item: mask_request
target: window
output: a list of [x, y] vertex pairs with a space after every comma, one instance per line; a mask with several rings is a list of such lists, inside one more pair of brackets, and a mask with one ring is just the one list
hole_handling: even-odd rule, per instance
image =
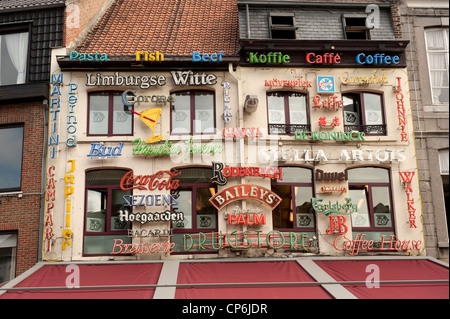
[[306, 95], [301, 93], [293, 92], [271, 92], [267, 94], [267, 96], [269, 131], [270, 134], [292, 134], [296, 131], [309, 131], [310, 129]]
[[351, 40], [355, 39], [370, 40], [370, 28], [366, 26], [367, 15], [363, 14], [361, 15], [359, 14], [346, 14], [342, 16], [343, 23], [345, 39]]
[[17, 233], [5, 232], [0, 232], [0, 285], [11, 280], [15, 277], [16, 262], [17, 252]]
[[448, 64], [449, 58], [449, 50], [448, 29], [431, 29], [425, 31], [425, 35], [429, 70], [433, 104], [449, 104], [449, 68]]
[[367, 235], [368, 240], [380, 241], [382, 235], [394, 235], [393, 207], [392, 200], [389, 171], [388, 169], [380, 168], [365, 167], [361, 168], [348, 169], [348, 183], [349, 187], [348, 196], [353, 204], [357, 204], [357, 212], [353, 212], [351, 216], [353, 235], [356, 233], [363, 233]]
[[312, 170], [298, 167], [283, 167], [283, 180], [273, 180], [271, 186], [272, 191], [282, 198], [281, 203], [272, 211], [273, 224], [273, 228], [280, 231], [290, 231], [315, 232], [315, 216], [311, 200], [314, 197], [312, 183]]
[[[439, 150], [439, 154], [440, 172], [442, 180], [443, 186], [443, 190], [445, 201], [445, 205], [446, 213], [448, 214], [450, 212], [448, 207], [449, 203], [448, 204], [449, 190], [449, 149], [442, 149], [444, 150]], [[448, 215], [447, 215], [447, 219], [448, 219]]]
[[[180, 187], [176, 190], [172, 192], [179, 205], [172, 205], [173, 212], [184, 214], [184, 220], [172, 222], [173, 237], [171, 241], [176, 243], [175, 248], [176, 252], [183, 252], [184, 239], [184, 234], [192, 234], [217, 232], [218, 227], [217, 218], [217, 209], [208, 201], [216, 193], [216, 186], [210, 182], [212, 174], [211, 169], [207, 168], [186, 168], [180, 170], [181, 174], [178, 176], [180, 183]], [[211, 236], [207, 241], [204, 246], [211, 245]], [[188, 252], [191, 253], [199, 250], [194, 248]]]
[[131, 195], [131, 191], [120, 189], [120, 182], [122, 178], [128, 171], [116, 169], [116, 170], [107, 169], [103, 170], [97, 170], [86, 172], [86, 215], [84, 231], [84, 255], [111, 255], [114, 239], [120, 239], [129, 244], [131, 240], [127, 235], [127, 230], [131, 227], [130, 222], [120, 221], [118, 212], [122, 209], [125, 202], [123, 196], [127, 195]]
[[215, 95], [213, 92], [203, 91], [185, 91], [173, 93], [174, 101], [171, 105], [172, 109], [171, 120], [171, 134], [215, 134]]
[[23, 125], [4, 125], [0, 127], [0, 192], [21, 191], [22, 162], [24, 129]]
[[132, 113], [126, 109], [122, 101], [122, 92], [108, 91], [103, 92], [93, 92], [89, 94], [88, 129], [88, 135], [114, 136], [117, 135], [133, 135], [133, 120]]
[[295, 27], [294, 18], [294, 13], [270, 13], [269, 18], [269, 25], [272, 39], [296, 39], [296, 33], [297, 27]]
[[384, 111], [382, 95], [371, 93], [345, 93], [347, 94], [342, 94], [344, 106], [344, 127], [345, 131], [359, 131], [363, 132], [367, 135], [386, 135], [386, 127], [384, 117]]
[[7, 85], [22, 84], [26, 82], [27, 78], [27, 71], [29, 36], [29, 32], [3, 33], [0, 30], [0, 85]]

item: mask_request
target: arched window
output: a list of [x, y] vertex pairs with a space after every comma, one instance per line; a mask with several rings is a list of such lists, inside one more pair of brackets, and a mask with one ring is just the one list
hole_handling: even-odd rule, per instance
[[102, 170], [93, 170], [86, 173], [86, 188], [85, 201], [86, 209], [85, 213], [84, 238], [84, 244], [83, 255], [107, 255], [111, 254], [113, 245], [115, 239], [121, 239], [125, 243], [131, 243], [131, 238], [127, 237], [127, 231], [131, 226], [130, 222], [120, 221], [119, 212], [125, 203], [124, 196], [131, 195], [131, 190], [122, 190], [120, 187], [121, 178], [129, 171], [120, 169], [104, 169]]
[[116, 136], [133, 135], [133, 114], [125, 108], [122, 99], [122, 92], [114, 91], [103, 91], [101, 92], [93, 92], [89, 93], [88, 110], [88, 135], [103, 136]]
[[215, 96], [214, 92], [208, 91], [183, 91], [171, 93], [175, 100], [171, 104], [171, 134], [184, 134], [188, 135], [197, 134], [215, 134]]
[[269, 92], [267, 95], [268, 121], [268, 128], [269, 134], [294, 134], [295, 131], [310, 131], [309, 116], [307, 106], [307, 101], [306, 94], [295, 92], [289, 92], [281, 91], [279, 92]]
[[388, 236], [394, 234], [393, 203], [390, 178], [390, 171], [384, 168], [368, 167], [357, 168], [348, 169], [348, 182], [349, 188], [348, 195], [351, 199], [352, 204], [357, 204], [357, 212], [353, 212], [351, 216], [353, 235], [356, 233], [365, 233], [367, 238], [378, 242], [383, 234]]
[[[183, 213], [185, 220], [172, 222], [172, 227], [173, 233], [172, 242], [176, 243], [175, 248], [176, 252], [185, 252], [183, 248], [184, 242], [184, 234], [190, 234], [195, 238], [194, 242], [198, 243], [198, 233], [203, 233], [207, 234], [218, 231], [217, 209], [208, 201], [216, 192], [216, 185], [211, 183], [212, 172], [210, 168], [182, 168], [184, 169], [176, 169], [181, 172], [177, 177], [180, 182], [180, 187], [176, 190], [172, 191], [172, 195], [176, 200], [178, 204], [172, 206], [172, 211], [176, 213]], [[208, 252], [208, 249], [204, 250], [200, 250], [194, 244], [194, 248], [185, 253], [200, 252]], [[205, 247], [212, 244], [210, 236], [205, 243]]]
[[346, 132], [353, 131], [358, 131], [363, 132], [367, 135], [386, 135], [386, 125], [384, 113], [383, 98], [382, 94], [359, 92], [357, 93], [348, 93], [342, 94], [344, 106], [344, 128]]

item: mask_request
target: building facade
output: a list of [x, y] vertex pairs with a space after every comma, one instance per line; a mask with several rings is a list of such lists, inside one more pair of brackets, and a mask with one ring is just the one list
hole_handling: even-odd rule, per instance
[[420, 187], [424, 213], [425, 234], [428, 254], [435, 257], [448, 261], [448, 144], [448, 106], [449, 102], [448, 91], [448, 2], [439, 2], [403, 1], [399, 10], [401, 17], [403, 36], [411, 40], [407, 55], [410, 84], [411, 100], [413, 111], [418, 165], [420, 177]]
[[[272, 257], [306, 255], [412, 254], [426, 255], [422, 219], [405, 53], [409, 41], [395, 39], [394, 25], [389, 21], [391, 5], [382, 1], [378, 4], [373, 28], [365, 23], [371, 16], [366, 3], [349, 4], [335, 3], [326, 5], [326, 10], [305, 4], [276, 2], [270, 6], [250, 1], [224, 3], [214, 14], [229, 12], [228, 21], [239, 22], [239, 30], [231, 25], [210, 44], [203, 40], [186, 41], [179, 32], [173, 43], [151, 41], [143, 47], [128, 33], [118, 32], [115, 41], [103, 36], [116, 25], [103, 19], [75, 50], [54, 50], [50, 96], [49, 135], [43, 246], [47, 260], [109, 259], [144, 259], [234, 257]], [[313, 36], [310, 30], [317, 16], [330, 15], [323, 40]], [[126, 1], [106, 12], [111, 22], [122, 17], [121, 8], [131, 4]], [[168, 18], [151, 11], [159, 19]], [[237, 31], [241, 42], [237, 47]], [[196, 25], [189, 32], [196, 34]], [[185, 3], [185, 12], [191, 8]]]

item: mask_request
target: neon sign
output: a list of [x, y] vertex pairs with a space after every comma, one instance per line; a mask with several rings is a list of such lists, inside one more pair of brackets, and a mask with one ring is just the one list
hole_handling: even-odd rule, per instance
[[313, 100], [314, 104], [312, 108], [320, 108], [337, 111], [338, 109], [342, 109], [343, 107], [343, 102], [342, 100], [338, 100], [338, 96], [330, 96], [326, 99], [321, 100], [321, 96], [316, 94], [313, 98]]
[[[120, 182], [120, 188], [123, 190], [139, 189], [140, 190], [176, 190], [179, 186], [179, 180], [172, 179], [181, 174], [181, 172], [176, 170], [172, 171], [167, 170], [158, 172], [152, 175], [134, 175], [132, 169], [123, 176]], [[167, 180], [164, 176], [165, 174], [169, 175]]]
[[52, 211], [54, 207], [55, 193], [56, 192], [55, 187], [55, 181], [54, 176], [55, 166], [50, 166], [48, 169], [48, 179], [46, 189], [46, 207], [44, 219], [44, 246], [45, 252], [51, 252], [51, 246], [53, 239], [53, 228], [52, 230], [53, 222], [53, 213]]
[[249, 62], [252, 63], [290, 63], [290, 56], [286, 54], [283, 55], [281, 52], [270, 52], [266, 54], [259, 54], [257, 51], [256, 53], [250, 52], [249, 55]]
[[122, 223], [123, 221], [128, 222], [139, 222], [142, 224], [149, 222], [154, 222], [175, 221], [184, 221], [184, 212], [179, 212], [175, 213], [168, 210], [163, 212], [147, 213], [131, 213], [126, 209], [123, 210], [119, 210], [119, 219]]
[[132, 244], [124, 244], [122, 239], [114, 239], [114, 243], [111, 254], [153, 254], [162, 252], [163, 253], [168, 253], [168, 252], [172, 253], [176, 243], [170, 243], [170, 237], [163, 243], [154, 243]]
[[226, 185], [228, 177], [244, 177], [249, 176], [266, 177], [274, 179], [278, 179], [282, 180], [282, 167], [230, 167], [226, 166], [222, 163], [216, 162], [212, 162], [212, 181], [217, 184], [221, 186]]
[[[66, 143], [67, 146], [71, 147], [76, 146], [75, 134], [77, 127], [75, 126], [77, 123], [75, 115], [72, 114], [76, 113], [72, 110], [76, 106], [77, 100], [77, 96], [76, 98], [77, 93], [76, 91], [78, 87], [75, 83], [69, 83], [69, 100], [68, 98], [69, 106], [69, 114], [71, 114], [67, 116], [67, 125], [68, 123], [67, 132], [68, 134], [72, 134], [72, 136], [67, 138]], [[73, 119], [73, 122], [70, 121]]]
[[237, 138], [250, 138], [263, 137], [263, 135], [260, 128], [250, 127], [252, 128], [224, 128], [223, 132], [223, 136], [226, 138], [232, 138], [230, 137]]
[[49, 123], [50, 132], [49, 137], [49, 143], [48, 145], [50, 149], [49, 152], [51, 158], [55, 158], [55, 154], [56, 148], [59, 144], [59, 134], [57, 128], [57, 123], [59, 123], [58, 117], [60, 110], [60, 104], [61, 92], [60, 88], [63, 84], [63, 74], [59, 73], [57, 77], [55, 73], [51, 75], [51, 84], [53, 87], [51, 90], [50, 108], [49, 115], [50, 118]]
[[239, 200], [246, 199], [252, 199], [257, 200], [267, 205], [273, 210], [281, 201], [281, 199], [278, 195], [267, 189], [256, 185], [250, 185], [244, 184], [227, 188], [216, 194], [208, 200], [218, 209], [220, 209], [232, 202]]
[[97, 53], [99, 52], [91, 53], [79, 53], [75, 51], [71, 51], [69, 54], [69, 60], [71, 61], [75, 60], [82, 61], [95, 61], [104, 62], [108, 61], [108, 55], [105, 53]]
[[326, 53], [322, 55], [317, 54], [313, 53], [308, 53], [306, 56], [306, 61], [311, 64], [340, 64], [341, 62], [341, 58], [339, 54], [337, 53]]
[[159, 52], [159, 51], [154, 52], [154, 53], [146, 51], [137, 51], [136, 54], [136, 61], [141, 61], [141, 57], [143, 54], [144, 58], [144, 61], [164, 61], [164, 54]]
[[386, 55], [382, 53], [377, 53], [373, 55], [367, 55], [363, 53], [361, 53], [356, 56], [356, 62], [359, 64], [399, 64], [399, 56], [392, 56]]
[[200, 62], [198, 61], [207, 62], [209, 61], [214, 62], [222, 62], [222, 58], [224, 53], [225, 52], [221, 51], [218, 53], [214, 53], [210, 55], [208, 54], [200, 54], [200, 52], [194, 51], [192, 54], [192, 61], [195, 62]]
[[174, 97], [171, 95], [166, 96], [162, 95], [136, 95], [136, 90], [127, 90], [123, 92], [122, 97], [122, 103], [128, 106], [132, 106], [137, 102], [152, 102], [157, 103], [174, 102]]
[[351, 198], [345, 198], [346, 203], [344, 204], [340, 204], [337, 200], [334, 204], [330, 201], [328, 201], [328, 204], [323, 204], [321, 203], [325, 200], [321, 198], [314, 198], [312, 202], [312, 206], [313, 208], [316, 212], [324, 214], [326, 216], [328, 216], [333, 213], [344, 215], [349, 215], [354, 212], [357, 212], [357, 205], [351, 203]]
[[91, 143], [91, 149], [88, 155], [87, 156], [92, 159], [112, 159], [117, 158], [117, 157], [122, 155], [121, 152], [122, 152], [123, 144], [121, 141], [118, 146], [114, 147], [110, 146], [106, 147], [105, 145], [104, 147], [102, 142], [98, 142], [100, 143]]
[[364, 134], [366, 133], [357, 131], [345, 132], [337, 132], [315, 131], [310, 132], [304, 131], [294, 131], [295, 140], [328, 140], [345, 141], [343, 140], [352, 141], [365, 141]]
[[414, 206], [414, 198], [411, 197], [413, 192], [411, 185], [412, 180], [415, 174], [415, 172], [399, 172], [399, 174], [402, 180], [406, 185], [406, 189], [407, 201], [409, 217], [410, 228], [417, 228], [415, 221], [416, 221], [416, 210]]
[[343, 172], [324, 172], [323, 170], [317, 169], [315, 171], [315, 181], [319, 182], [326, 181], [326, 182], [331, 181], [347, 181], [348, 177], [347, 170]]
[[64, 177], [65, 186], [64, 197], [66, 202], [65, 209], [65, 226], [63, 230], [63, 235], [62, 250], [66, 250], [67, 245], [72, 246], [72, 230], [70, 229], [71, 225], [71, 220], [72, 202], [74, 190], [74, 175], [69, 173], [75, 173], [75, 160], [67, 160], [70, 165], [70, 169], [66, 173]]
[[405, 130], [406, 124], [406, 111], [404, 105], [403, 95], [401, 92], [401, 77], [397, 77], [398, 85], [398, 87], [395, 92], [396, 92], [396, 97], [398, 116], [399, 124], [401, 128], [401, 141], [404, 142], [408, 141], [408, 136]]
[[312, 85], [311, 81], [297, 80], [279, 80], [275, 78], [271, 80], [265, 80], [265, 86], [268, 87], [301, 87], [303, 88], [312, 87]]

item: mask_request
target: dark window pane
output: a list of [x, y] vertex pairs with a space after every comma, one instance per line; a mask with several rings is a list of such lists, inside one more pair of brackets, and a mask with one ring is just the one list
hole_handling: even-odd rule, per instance
[[13, 191], [21, 189], [22, 160], [23, 146], [23, 126], [17, 127], [0, 127], [0, 177], [0, 191]]
[[119, 185], [120, 182], [124, 174], [125, 175], [128, 171], [126, 170], [111, 170], [107, 169], [109, 170], [98, 170], [90, 171], [86, 173], [86, 185], [90, 186], [103, 185]]

